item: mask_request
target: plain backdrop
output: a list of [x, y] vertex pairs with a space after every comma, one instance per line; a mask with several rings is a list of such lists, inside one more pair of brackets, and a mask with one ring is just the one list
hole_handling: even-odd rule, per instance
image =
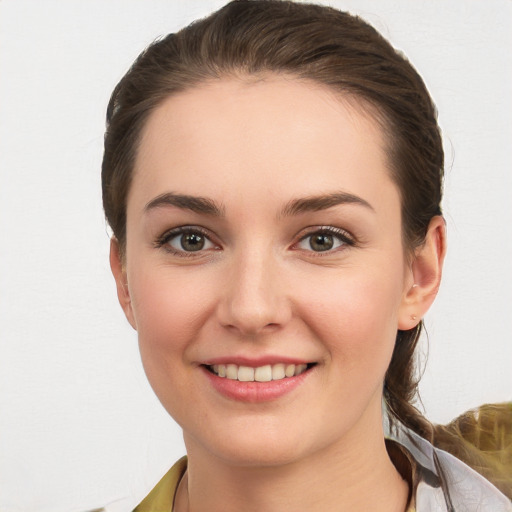
[[[100, 200], [100, 169], [105, 108], [111, 91], [138, 53], [151, 41], [224, 4], [222, 0], [177, 2], [168, 0], [51, 1], [0, 0], [0, 511], [5, 512], [77, 512], [103, 506], [110, 512], [129, 511], [184, 451], [180, 431], [154, 397], [141, 368], [135, 335], [122, 315], [108, 265], [109, 240]], [[415, 0], [343, 0], [329, 3], [362, 15], [405, 52], [423, 76], [439, 108], [447, 155], [445, 211], [448, 226], [449, 248], [442, 288], [428, 319], [428, 361], [420, 389], [428, 418], [444, 423], [479, 403], [512, 400], [512, 341], [509, 322], [512, 316], [512, 8], [511, 0]]]

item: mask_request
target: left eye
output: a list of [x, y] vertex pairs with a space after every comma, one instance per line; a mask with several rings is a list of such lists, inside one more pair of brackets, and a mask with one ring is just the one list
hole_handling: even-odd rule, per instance
[[324, 252], [333, 250], [345, 245], [350, 244], [350, 241], [345, 236], [328, 232], [316, 232], [302, 238], [297, 245], [299, 249], [317, 252]]
[[169, 238], [166, 242], [166, 244], [176, 251], [179, 252], [195, 252], [216, 247], [210, 239], [200, 232], [189, 231], [179, 233]]

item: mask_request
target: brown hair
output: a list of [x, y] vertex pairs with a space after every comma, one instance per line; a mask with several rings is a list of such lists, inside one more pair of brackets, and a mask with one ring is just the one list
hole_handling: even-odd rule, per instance
[[[141, 133], [148, 115], [168, 96], [202, 83], [229, 75], [243, 77], [265, 73], [285, 74], [322, 84], [342, 94], [354, 97], [370, 108], [386, 133], [390, 173], [400, 192], [404, 246], [409, 252], [423, 243], [431, 217], [441, 214], [441, 203], [444, 157], [436, 110], [422, 79], [404, 56], [396, 50], [370, 25], [358, 17], [329, 7], [275, 0], [236, 0], [213, 14], [155, 42], [141, 54], [113, 91], [108, 108], [102, 176], [103, 200], [106, 217], [123, 251], [126, 243], [126, 202]], [[417, 395], [417, 380], [414, 354], [422, 328], [422, 323], [410, 331], [398, 331], [392, 359], [385, 378], [384, 395], [393, 424], [394, 417], [427, 439], [434, 440], [434, 428], [413, 405]]]

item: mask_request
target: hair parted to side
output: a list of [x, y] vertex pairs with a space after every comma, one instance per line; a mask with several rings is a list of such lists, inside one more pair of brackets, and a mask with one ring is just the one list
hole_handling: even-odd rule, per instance
[[[142, 53], [114, 90], [108, 108], [102, 176], [103, 200], [106, 217], [123, 252], [126, 242], [126, 204], [141, 132], [149, 115], [164, 100], [171, 95], [209, 81], [228, 76], [244, 78], [272, 73], [283, 74], [325, 85], [335, 92], [354, 98], [371, 110], [386, 135], [390, 175], [400, 191], [404, 248], [410, 253], [424, 241], [430, 220], [441, 212], [444, 155], [436, 110], [422, 79], [403, 55], [397, 51], [370, 25], [358, 17], [324, 6], [277, 0], [235, 0], [206, 18], [193, 23], [180, 31], [155, 42]], [[433, 427], [413, 405], [417, 392], [415, 350], [422, 328], [421, 322], [415, 329], [398, 332], [394, 351], [384, 384], [384, 395], [391, 415], [427, 439], [433, 439]]]

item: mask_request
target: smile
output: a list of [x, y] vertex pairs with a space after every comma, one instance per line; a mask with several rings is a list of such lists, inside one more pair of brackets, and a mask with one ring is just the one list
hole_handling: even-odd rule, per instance
[[218, 364], [206, 366], [208, 370], [219, 377], [242, 382], [267, 382], [281, 380], [301, 375], [314, 364], [293, 364], [277, 363], [277, 364], [254, 367], [232, 364]]

